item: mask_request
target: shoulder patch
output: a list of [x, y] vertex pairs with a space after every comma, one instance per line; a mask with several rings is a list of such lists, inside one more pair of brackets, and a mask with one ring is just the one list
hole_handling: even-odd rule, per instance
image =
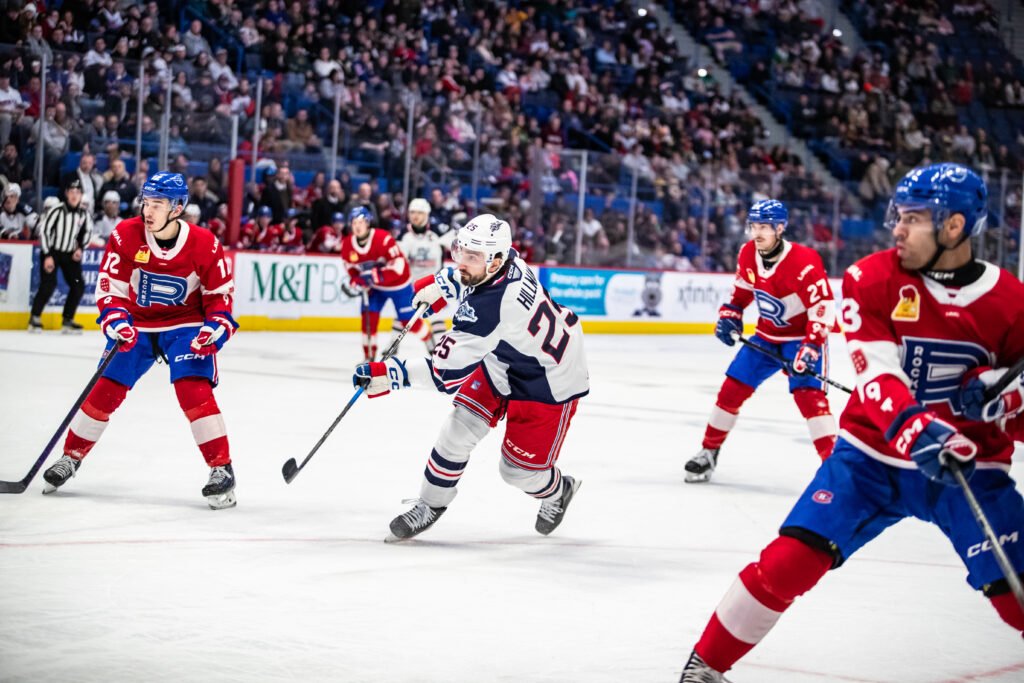
[[920, 295], [916, 287], [911, 284], [902, 286], [899, 293], [900, 299], [893, 310], [890, 318], [895, 321], [903, 321], [910, 322], [917, 321], [920, 316]]

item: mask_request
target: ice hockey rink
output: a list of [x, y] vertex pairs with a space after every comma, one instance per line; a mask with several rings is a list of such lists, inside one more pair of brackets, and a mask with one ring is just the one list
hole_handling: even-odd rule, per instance
[[[431, 389], [407, 390], [386, 398], [359, 401], [293, 484], [285, 485], [280, 468], [289, 457], [303, 458], [352, 395], [350, 377], [359, 344], [356, 334], [242, 332], [221, 353], [218, 401], [227, 422], [237, 480], [238, 508], [212, 512], [199, 493], [208, 473], [160, 364], [131, 393], [77, 476], [55, 495], [43, 497], [41, 475], [24, 494], [0, 496], [0, 681], [29, 681], [662, 682], [674, 681], [723, 591], [768, 541], [817, 466], [806, 428], [780, 377], [773, 378], [746, 404], [710, 484], [683, 484], [683, 463], [698, 450], [708, 412], [733, 352], [710, 336], [587, 336], [592, 393], [582, 401], [559, 459], [564, 471], [584, 481], [561, 527], [547, 538], [532, 530], [538, 503], [500, 481], [497, 432], [477, 448], [448, 513], [423, 536], [403, 544], [384, 544], [388, 523], [417, 492], [422, 469], [450, 401]], [[965, 582], [965, 570], [939, 530], [909, 519], [885, 533], [794, 605], [765, 640], [728, 675], [735, 683], [837, 681], [882, 682], [1023, 681], [1024, 643]], [[97, 331], [79, 337], [0, 331], [0, 480], [23, 477], [93, 372], [103, 343]], [[833, 378], [852, 386], [852, 373], [840, 336], [831, 340]], [[828, 395], [837, 416], [847, 397], [833, 389]], [[402, 357], [420, 352], [420, 343], [406, 340]]]

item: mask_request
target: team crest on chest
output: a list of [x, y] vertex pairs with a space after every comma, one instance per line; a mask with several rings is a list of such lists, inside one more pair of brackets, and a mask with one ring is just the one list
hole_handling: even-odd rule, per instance
[[462, 302], [456, 312], [454, 317], [454, 321], [459, 322], [465, 321], [471, 323], [475, 323], [478, 319], [472, 306], [471, 306], [466, 302]]
[[906, 285], [901, 288], [899, 294], [901, 298], [891, 313], [891, 319], [895, 321], [904, 321], [911, 322], [918, 321], [920, 316], [920, 295], [915, 285]]
[[144, 264], [150, 261], [151, 252], [148, 246], [142, 244], [139, 248], [134, 257], [134, 261], [137, 263], [142, 263]]

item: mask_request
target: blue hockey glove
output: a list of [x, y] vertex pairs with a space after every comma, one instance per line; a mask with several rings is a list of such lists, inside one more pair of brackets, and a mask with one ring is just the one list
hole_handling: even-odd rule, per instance
[[977, 445], [959, 432], [951, 425], [938, 418], [936, 414], [916, 404], [902, 412], [888, 429], [885, 436], [896, 451], [902, 455], [909, 455], [922, 473], [932, 480], [948, 485], [957, 485], [956, 480], [948, 466], [946, 458], [951, 457], [956, 459], [965, 477], [969, 478], [975, 469], [974, 457], [977, 453]]
[[715, 332], [716, 337], [728, 346], [733, 346], [736, 342], [732, 334], [742, 335], [743, 327], [742, 318], [743, 314], [743, 310], [739, 307], [732, 304], [726, 303], [719, 310], [719, 319], [716, 325]]
[[408, 374], [404, 362], [394, 357], [381, 362], [371, 362], [358, 365], [353, 376], [353, 386], [362, 387], [371, 399], [409, 386]]
[[1000, 395], [986, 402], [985, 397], [986, 390], [998, 382], [1008, 370], [984, 367], [974, 369], [966, 375], [960, 390], [954, 402], [967, 419], [984, 422], [993, 422], [1003, 417], [1012, 417], [1024, 410], [1024, 388], [1019, 377], [1009, 384]]
[[805, 341], [798, 350], [791, 364], [792, 371], [796, 374], [800, 375], [809, 373], [813, 371], [815, 365], [821, 356], [821, 348], [819, 345]]

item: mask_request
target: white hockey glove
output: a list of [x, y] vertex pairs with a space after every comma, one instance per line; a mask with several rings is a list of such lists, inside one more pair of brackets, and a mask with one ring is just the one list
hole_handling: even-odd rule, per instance
[[397, 391], [410, 385], [404, 361], [393, 357], [381, 362], [371, 362], [358, 365], [353, 376], [353, 386], [357, 387], [363, 387], [369, 398], [373, 398], [385, 395], [393, 391]]
[[414, 307], [418, 307], [422, 304], [426, 304], [432, 313], [437, 313], [444, 309], [448, 302], [459, 299], [461, 291], [461, 277], [450, 266], [433, 275], [422, 277], [413, 284], [415, 294], [412, 301]]

